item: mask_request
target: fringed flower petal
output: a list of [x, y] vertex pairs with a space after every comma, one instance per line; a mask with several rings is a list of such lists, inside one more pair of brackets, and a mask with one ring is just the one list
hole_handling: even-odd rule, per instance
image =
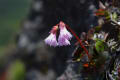
[[58, 44], [56, 38], [56, 34], [51, 33], [45, 40], [45, 43], [51, 46], [52, 46], [56, 47]]
[[65, 38], [69, 40], [72, 38], [72, 34], [71, 36], [70, 32], [68, 32], [68, 31], [64, 26], [64, 28], [60, 30], [60, 35]]
[[[67, 30], [65, 25], [64, 22], [61, 21], [58, 25], [54, 26], [51, 31], [49, 36], [45, 39], [45, 43], [51, 46], [54, 46], [55, 47], [59, 45], [59, 46], [63, 46], [70, 45], [70, 42], [69, 41], [72, 37], [71, 33]], [[58, 39], [58, 43], [56, 39], [56, 34], [58, 30], [58, 28], [60, 29], [60, 33], [58, 34], [61, 34], [57, 36], [59, 36]], [[59, 24], [59, 27], [58, 26]]]
[[72, 37], [71, 33], [66, 29], [65, 25], [62, 21], [59, 23], [60, 31], [60, 36], [63, 36], [61, 37], [68, 39], [66, 40], [70, 40]]
[[58, 39], [58, 45], [61, 46], [65, 46], [70, 45], [69, 39], [68, 41], [67, 39], [60, 35]]

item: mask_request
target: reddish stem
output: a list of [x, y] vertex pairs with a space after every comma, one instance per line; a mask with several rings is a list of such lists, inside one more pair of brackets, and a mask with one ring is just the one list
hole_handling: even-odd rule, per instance
[[83, 48], [89, 59], [90, 61], [90, 56], [88, 51], [82, 43], [82, 42], [73, 30], [67, 25], [66, 24], [66, 28], [73, 34], [80, 44], [81, 47]]

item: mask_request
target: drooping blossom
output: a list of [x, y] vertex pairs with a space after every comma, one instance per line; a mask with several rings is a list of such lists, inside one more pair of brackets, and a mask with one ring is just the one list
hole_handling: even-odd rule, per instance
[[59, 38], [63, 38], [62, 37], [67, 39], [68, 40], [70, 40], [72, 37], [71, 33], [67, 30], [65, 25], [64, 22], [61, 21], [59, 24], [60, 32], [60, 36], [62, 36]]
[[45, 43], [51, 46], [52, 46], [56, 47], [58, 44], [57, 40], [56, 39], [56, 33], [58, 29], [58, 26], [54, 26], [50, 33], [50, 35], [45, 39]]
[[[70, 45], [70, 42], [69, 41], [72, 37], [73, 36], [69, 33], [71, 32], [75, 37], [77, 39], [81, 46], [84, 50], [90, 60], [89, 52], [88, 54], [88, 52], [84, 45], [83, 46], [82, 42], [72, 29], [68, 26], [65, 25], [64, 22], [61, 21], [59, 24], [59, 26], [58, 28], [58, 25], [54, 26], [50, 33], [50, 35], [45, 39], [45, 43], [51, 46], [54, 46], [55, 47], [59, 45], [60, 46], [66, 45], [64, 46], [69, 45]], [[57, 41], [56, 38], [56, 33], [58, 29], [59, 28], [60, 28], [60, 34], [58, 39], [58, 43]], [[70, 32], [67, 31], [66, 26], [70, 31]]]
[[66, 45], [64, 46], [69, 45], [70, 45], [69, 39], [70, 40], [72, 38], [72, 34], [71, 36], [70, 31], [69, 33], [65, 26], [65, 25], [62, 21], [59, 23], [60, 33], [60, 34], [58, 38], [58, 42], [59, 46], [61, 46]]

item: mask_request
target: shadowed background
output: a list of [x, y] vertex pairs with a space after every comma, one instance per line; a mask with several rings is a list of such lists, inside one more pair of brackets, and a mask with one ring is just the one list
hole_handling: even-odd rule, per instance
[[[62, 20], [63, 21], [71, 27], [79, 36], [82, 31], [86, 32], [88, 29], [97, 25], [97, 19], [94, 15], [94, 11], [98, 8], [98, 1], [96, 0], [18, 0], [0, 0], [0, 76], [0, 80], [5, 80], [6, 75], [9, 79], [7, 80], [53, 80], [57, 77], [61, 75], [64, 71], [66, 69], [67, 63], [66, 61], [70, 58], [73, 51], [75, 47], [73, 46], [61, 47], [53, 48], [46, 45], [45, 45], [43, 41], [49, 34], [50, 29], [60, 21]], [[73, 38], [71, 44], [73, 44], [77, 41]]]
[[13, 38], [17, 32], [18, 32], [20, 28], [20, 24], [21, 22], [25, 17], [28, 13], [31, 0], [18, 0], [20, 1], [16, 0], [0, 0], [0, 38], [1, 36], [0, 43], [0, 49], [2, 52], [3, 47], [9, 44], [12, 44], [10, 43], [15, 41], [14, 40]]

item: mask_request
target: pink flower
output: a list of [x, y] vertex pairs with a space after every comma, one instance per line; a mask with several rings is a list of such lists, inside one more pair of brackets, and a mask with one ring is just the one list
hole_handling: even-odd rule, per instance
[[60, 32], [60, 36], [62, 36], [58, 38], [67, 38], [65, 39], [69, 40], [73, 37], [72, 36], [70, 32], [69, 33], [65, 26], [64, 22], [61, 21], [59, 24]]
[[[59, 45], [60, 46], [65, 46], [63, 45], [67, 46], [65, 45], [70, 45], [70, 44], [69, 40], [73, 37], [72, 36], [68, 30], [67, 30], [65, 25], [64, 22], [61, 21], [58, 25], [54, 26], [50, 33], [50, 35], [45, 39], [45, 43], [51, 46], [54, 46], [55, 47]], [[58, 30], [58, 26], [59, 24], [60, 34], [59, 36], [58, 34], [58, 43], [56, 39], [56, 34]]]
[[58, 27], [59, 26], [54, 26], [50, 33], [50, 35], [45, 39], [45, 43], [51, 46], [52, 46], [56, 47], [58, 44], [56, 38], [56, 34]]
[[68, 41], [66, 38], [64, 38], [60, 35], [58, 39], [58, 45], [61, 46], [65, 46], [63, 45], [67, 46], [65, 45], [70, 45], [69, 39]]
[[70, 45], [69, 39], [70, 40], [72, 38], [72, 34], [71, 36], [70, 32], [68, 32], [66, 28], [64, 23], [62, 21], [59, 23], [60, 33], [60, 34], [58, 38], [58, 45], [61, 46], [66, 45], [64, 46], [69, 45]]

